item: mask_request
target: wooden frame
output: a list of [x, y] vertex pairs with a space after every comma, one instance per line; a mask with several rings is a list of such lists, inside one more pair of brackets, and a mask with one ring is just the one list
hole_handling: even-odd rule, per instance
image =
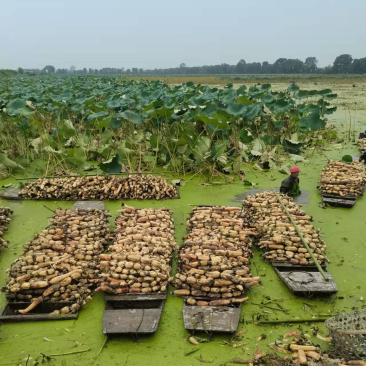
[[[233, 333], [237, 331], [241, 313], [241, 307], [242, 303], [236, 303], [224, 306], [204, 306], [188, 305], [186, 301], [188, 297], [184, 297], [183, 312], [183, 317], [185, 329], [191, 331], [199, 331], [225, 333]], [[201, 297], [195, 297], [196, 300], [210, 301], [214, 299], [211, 298]]]
[[74, 303], [70, 302], [43, 302], [38, 305], [36, 309], [38, 311], [35, 313], [31, 313], [23, 315], [18, 314], [18, 310], [27, 308], [32, 302], [8, 302], [6, 306], [1, 313], [0, 320], [1, 323], [23, 322], [34, 321], [57, 320], [63, 320], [78, 319], [78, 313], [74, 314], [69, 314], [51, 315], [51, 313], [56, 310], [60, 310], [66, 306], [70, 306]]
[[331, 275], [327, 270], [325, 265], [322, 266], [329, 280], [330, 281], [325, 281], [321, 274], [315, 266], [308, 266], [296, 265], [286, 262], [272, 262], [272, 265], [275, 271], [288, 288], [296, 295], [309, 297], [318, 296], [328, 296], [338, 292], [338, 288]]
[[138, 334], [151, 334], [155, 333], [158, 327], [167, 295], [165, 291], [164, 293], [152, 293], [146, 294], [140, 293], [138, 294], [130, 293], [118, 295], [109, 295], [105, 294], [105, 309], [103, 315], [103, 332], [105, 335]]
[[331, 194], [323, 193], [321, 194], [323, 203], [330, 206], [335, 207], [337, 207], [352, 208], [355, 204], [358, 198], [357, 196], [346, 196], [342, 197], [337, 195]]

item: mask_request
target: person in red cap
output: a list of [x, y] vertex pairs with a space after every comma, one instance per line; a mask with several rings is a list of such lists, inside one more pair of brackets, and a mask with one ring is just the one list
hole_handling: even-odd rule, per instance
[[289, 177], [282, 181], [280, 189], [280, 193], [286, 194], [289, 196], [297, 196], [301, 194], [299, 183], [299, 178], [298, 178], [300, 170], [298, 166], [293, 166], [289, 169], [291, 174]]

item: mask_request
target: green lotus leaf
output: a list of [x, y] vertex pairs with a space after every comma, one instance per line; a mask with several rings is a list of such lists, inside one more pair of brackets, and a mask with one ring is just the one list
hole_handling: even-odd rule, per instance
[[290, 83], [292, 84], [287, 88], [287, 91], [291, 93], [295, 93], [295, 92], [299, 91], [300, 88], [294, 83]]
[[120, 173], [121, 171], [121, 164], [119, 161], [119, 156], [117, 153], [113, 158], [106, 162], [102, 163], [99, 164], [99, 168], [104, 172], [111, 174], [112, 173]]
[[236, 103], [245, 105], [246, 106], [253, 105], [255, 102], [251, 100], [247, 97], [246, 96], [243, 96], [239, 97], [236, 101]]
[[242, 128], [240, 132], [240, 138], [241, 142], [245, 143], [249, 143], [253, 141], [254, 139], [254, 138], [250, 132], [245, 128]]
[[105, 117], [109, 115], [109, 113], [105, 111], [99, 111], [101, 112], [90, 114], [92, 115], [89, 115], [87, 119], [89, 120], [93, 120]]
[[342, 162], [349, 164], [351, 164], [353, 161], [353, 159], [351, 155], [344, 155], [342, 158]]
[[137, 125], [142, 125], [144, 121], [139, 115], [134, 112], [130, 110], [128, 110], [118, 114], [118, 116], [128, 121], [130, 121]]
[[115, 115], [115, 116], [112, 117], [110, 121], [110, 127], [114, 128], [115, 129], [120, 129], [122, 126], [122, 121], [118, 118], [119, 117]]
[[325, 127], [325, 122], [324, 120], [320, 118], [319, 112], [312, 112], [307, 115], [301, 118], [299, 124], [300, 127], [312, 129], [310, 130], [315, 131]]
[[218, 159], [226, 150], [227, 145], [228, 147], [229, 141], [227, 140], [226, 139], [223, 143], [216, 145], [212, 148], [211, 153], [211, 159], [214, 160]]

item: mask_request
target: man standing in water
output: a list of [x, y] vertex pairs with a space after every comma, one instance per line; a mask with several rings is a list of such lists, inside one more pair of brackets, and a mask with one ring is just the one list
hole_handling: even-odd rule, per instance
[[299, 185], [299, 178], [298, 178], [300, 170], [298, 166], [293, 166], [289, 169], [291, 174], [289, 177], [282, 181], [280, 189], [280, 193], [287, 194], [287, 195], [292, 197], [300, 195], [301, 193]]

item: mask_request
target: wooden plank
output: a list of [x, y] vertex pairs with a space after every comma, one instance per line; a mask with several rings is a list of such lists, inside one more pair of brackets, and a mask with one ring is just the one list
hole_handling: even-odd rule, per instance
[[73, 205], [72, 210], [81, 209], [79, 210], [94, 209], [105, 211], [105, 206], [103, 201], [78, 201]]
[[[318, 271], [317, 267], [314, 265], [295, 265], [289, 262], [282, 262], [278, 261], [278, 262], [273, 261], [271, 263], [273, 267], [286, 268], [296, 269], [308, 271]], [[326, 269], [326, 265], [324, 263], [320, 266], [324, 269]]]
[[313, 270], [300, 270], [297, 268], [292, 269], [290, 268], [282, 268], [274, 266], [275, 271], [281, 279], [287, 286], [295, 295], [301, 295], [310, 297], [316, 295], [330, 295], [335, 294], [338, 290], [333, 278], [329, 272], [325, 272], [329, 280], [328, 282], [325, 281], [320, 272]]
[[322, 194], [322, 200], [324, 204], [334, 207], [338, 207], [351, 208], [354, 206], [357, 200], [357, 197], [342, 197], [334, 195], [326, 194]]
[[21, 198], [19, 195], [20, 189], [18, 188], [10, 188], [5, 190], [0, 193], [0, 198], [10, 200], [21, 200]]
[[0, 318], [0, 322], [25, 322], [34, 321], [57, 320], [63, 320], [78, 319], [78, 313], [74, 314], [54, 315], [49, 314], [55, 310], [59, 310], [66, 306], [69, 306], [73, 304], [72, 302], [44, 302], [38, 305], [34, 310], [35, 312], [22, 315], [17, 310], [24, 309], [32, 303], [28, 302], [8, 302], [5, 308], [1, 313]]
[[103, 333], [107, 335], [120, 334], [150, 334], [156, 332], [162, 313], [162, 308], [155, 309], [129, 309], [109, 310], [105, 310], [103, 314]]
[[185, 329], [190, 330], [194, 330], [229, 333], [233, 333], [237, 330], [241, 312], [241, 307], [213, 306], [192, 306], [185, 304], [183, 306], [183, 316]]
[[158, 293], [144, 294], [134, 294], [112, 295], [105, 295], [105, 300], [108, 301], [142, 301], [161, 300], [165, 300], [167, 296], [166, 292], [162, 293]]
[[23, 322], [40, 321], [61, 320], [69, 320], [78, 319], [78, 314], [53, 315], [47, 314], [30, 314], [28, 315], [6, 315], [8, 316], [1, 315], [0, 318], [0, 323], [10, 323]]
[[155, 332], [159, 324], [165, 302], [167, 295], [166, 291], [163, 293], [152, 293], [148, 294], [140, 293], [138, 294], [130, 293], [118, 295], [109, 295], [105, 294], [105, 309], [103, 315], [103, 333], [108, 335], [117, 334], [150, 334]]

